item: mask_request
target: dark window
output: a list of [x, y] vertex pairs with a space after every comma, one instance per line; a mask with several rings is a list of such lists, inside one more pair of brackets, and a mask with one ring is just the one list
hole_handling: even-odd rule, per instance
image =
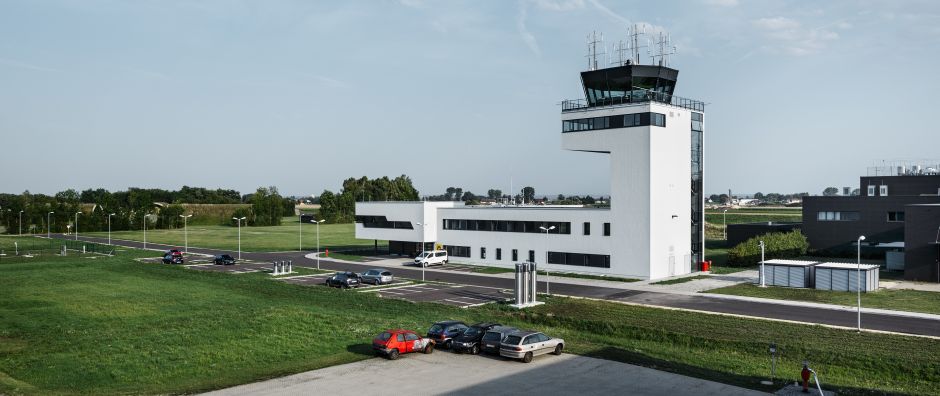
[[497, 248], [496, 251], [496, 260], [501, 260], [501, 248]]
[[535, 251], [533, 250], [529, 250], [528, 255], [528, 261], [531, 262], [535, 262]]
[[624, 115], [623, 122], [625, 127], [641, 126], [641, 118], [639, 112], [634, 114], [630, 114]]
[[419, 337], [415, 334], [410, 333], [406, 333], [405, 336], [405, 340], [408, 341], [413, 341], [418, 340]]
[[905, 220], [905, 212], [898, 212], [894, 211], [896, 212], [888, 212], [887, 221], [892, 222], [904, 222]]
[[553, 264], [576, 266], [581, 266], [601, 268], [610, 268], [610, 255], [586, 254], [577, 253], [555, 252], [550, 251], [548, 254], [548, 263]]
[[445, 246], [446, 251], [449, 256], [460, 257], [467, 257], [467, 258], [471, 257], [470, 252], [470, 247], [466, 246]]
[[539, 233], [544, 232], [541, 227], [549, 229], [548, 233], [555, 234], [571, 234], [571, 222], [546, 222], [526, 221], [482, 220], [443, 219], [443, 229], [448, 230], [475, 231], [518, 232], [519, 233]]
[[485, 247], [481, 247], [480, 250], [480, 258], [482, 259], [486, 259], [486, 249]]
[[583, 225], [583, 235], [590, 235], [590, 222], [584, 222]]
[[666, 125], [666, 118], [664, 114], [656, 113], [651, 113], [651, 121], [650, 125], [658, 126], [661, 127], [665, 127]]
[[399, 229], [413, 229], [411, 222], [405, 221], [388, 221], [385, 216], [355, 216], [355, 222], [362, 223], [364, 228], [376, 228]]
[[604, 223], [603, 235], [606, 236], [610, 236], [610, 223]]
[[692, 130], [695, 131], [703, 131], [703, 114], [694, 112], [692, 114]]
[[518, 253], [517, 249], [512, 249], [512, 261], [514, 262], [518, 261]]
[[396, 335], [396, 340], [399, 342], [404, 342], [404, 335], [400, 333]]
[[860, 213], [856, 211], [822, 211], [817, 213], [817, 221], [860, 221]]

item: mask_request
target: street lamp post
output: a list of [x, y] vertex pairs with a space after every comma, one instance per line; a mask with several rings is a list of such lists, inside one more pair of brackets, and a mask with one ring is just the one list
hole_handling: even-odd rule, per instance
[[[421, 250], [424, 251], [425, 247], [425, 243], [424, 239], [425, 233], [425, 228], [427, 224], [419, 223], [415, 223], [416, 225], [421, 227]], [[423, 281], [425, 281], [425, 272], [426, 262], [421, 265], [422, 282]]]
[[860, 269], [860, 258], [861, 242], [867, 238], [863, 235], [858, 237], [857, 244], [857, 282], [856, 286], [857, 290], [857, 302], [858, 306], [857, 311], [857, 331], [860, 332], [861, 330], [861, 298]]
[[24, 212], [25, 211], [21, 210], [19, 212], [19, 235], [22, 236], [22, 216]]
[[233, 219], [237, 220], [238, 228], [238, 260], [241, 260], [240, 230], [240, 223], [241, 221], [246, 219], [246, 217], [244, 217], [238, 218], [234, 217], [231, 219]]
[[549, 231], [554, 230], [557, 226], [552, 226], [547, 228], [543, 226], [538, 227], [543, 231], [544, 231], [546, 236], [545, 241], [546, 241], [545, 245], [546, 253], [545, 269], [546, 275], [546, 294], [550, 296], [550, 277], [548, 267], [548, 237]]
[[80, 212], [76, 212], [75, 215], [75, 240], [78, 241], [78, 229], [79, 231], [78, 224], [78, 216], [82, 213]]
[[766, 287], [765, 280], [765, 268], [764, 264], [765, 258], [765, 244], [762, 239], [759, 244], [761, 250], [760, 283], [760, 287]]
[[47, 215], [47, 239], [51, 239], [51, 214], [54, 214], [54, 212], [50, 211]]
[[727, 228], [726, 215], [728, 210], [724, 208], [723, 213], [723, 229], [725, 242], [727, 243]]
[[325, 218], [320, 220], [312, 220], [310, 221], [316, 224], [317, 242], [317, 253], [316, 258], [317, 268], [319, 271], [320, 267], [320, 250], [319, 229], [319, 224], [325, 222]]
[[302, 227], [303, 223], [302, 218], [303, 220], [303, 215], [302, 212], [299, 216], [298, 228], [299, 236], [299, 245], [298, 251], [303, 251], [302, 244]]
[[115, 213], [112, 213], [108, 214], [108, 245], [112, 245], [111, 236], [111, 217], [115, 215]]
[[150, 214], [144, 214], [143, 219], [143, 247], [145, 251], [147, 248], [147, 242], [146, 233], [147, 229], [146, 224], [147, 226], [147, 218], [152, 215]]
[[188, 215], [179, 215], [180, 217], [184, 219], [184, 249], [185, 253], [188, 253], [188, 238], [187, 219], [193, 216], [192, 215], [192, 214]]

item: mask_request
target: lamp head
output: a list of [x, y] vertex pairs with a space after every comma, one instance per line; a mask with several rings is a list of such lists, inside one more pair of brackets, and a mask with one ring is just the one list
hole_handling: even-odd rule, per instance
[[861, 236], [859, 236], [858, 240], [861, 241], [867, 240], [865, 239], [867, 238], [863, 235]]

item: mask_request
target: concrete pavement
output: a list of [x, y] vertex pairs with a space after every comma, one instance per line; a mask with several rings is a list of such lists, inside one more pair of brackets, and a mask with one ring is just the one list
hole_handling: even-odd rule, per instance
[[459, 355], [446, 351], [436, 351], [429, 355], [418, 353], [407, 354], [395, 361], [378, 358], [316, 370], [289, 376], [220, 390], [203, 394], [215, 396], [254, 395], [294, 395], [313, 394], [348, 395], [488, 395], [551, 394], [602, 395], [711, 395], [734, 396], [766, 395], [766, 393], [628, 364], [568, 354], [538, 356], [529, 364], [488, 356]]

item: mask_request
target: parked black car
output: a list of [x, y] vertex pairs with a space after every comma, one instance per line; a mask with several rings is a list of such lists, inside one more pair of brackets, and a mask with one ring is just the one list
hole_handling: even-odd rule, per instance
[[519, 331], [517, 328], [505, 326], [497, 326], [489, 330], [483, 335], [481, 343], [481, 350], [486, 353], [491, 354], [499, 354], [500, 344], [509, 334]]
[[453, 339], [451, 346], [456, 353], [469, 352], [474, 355], [480, 353], [481, 349], [481, 341], [485, 333], [489, 330], [497, 326], [501, 325], [497, 323], [477, 323], [469, 327], [461, 334]]
[[346, 289], [346, 288], [357, 287], [361, 284], [361, 280], [357, 273], [351, 272], [338, 272], [325, 280], [325, 285], [332, 287], [338, 287]]
[[236, 259], [231, 256], [227, 254], [223, 254], [219, 255], [215, 255], [213, 260], [214, 264], [219, 265], [232, 265], [236, 264]]
[[447, 348], [451, 348], [453, 338], [458, 336], [464, 332], [468, 327], [463, 321], [443, 321], [432, 324], [427, 333], [427, 338], [434, 340], [437, 345]]
[[183, 256], [181, 251], [176, 250], [169, 251], [163, 256], [162, 261], [165, 264], [183, 264], [184, 262]]

